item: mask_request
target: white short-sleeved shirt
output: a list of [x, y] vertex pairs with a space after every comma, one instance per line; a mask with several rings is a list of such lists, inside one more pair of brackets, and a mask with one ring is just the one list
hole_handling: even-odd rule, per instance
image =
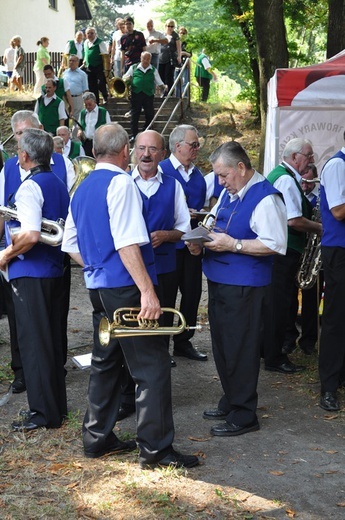
[[[106, 200], [110, 217], [110, 225], [111, 231], [114, 241], [114, 246], [116, 250], [135, 244], [141, 246], [150, 242], [150, 240], [142, 212], [143, 205], [141, 196], [134, 181], [131, 176], [113, 164], [107, 163], [98, 163], [94, 170], [105, 169], [120, 172], [122, 175], [116, 175], [111, 181], [108, 188]], [[69, 210], [65, 226], [65, 230], [62, 245], [62, 250], [69, 253], [79, 253], [77, 238], [77, 229], [71, 211]], [[79, 232], [87, 233], [86, 229]]]
[[[173, 229], [186, 233], [190, 230], [190, 214], [186, 203], [183, 189], [180, 183], [175, 178], [174, 217], [174, 225]], [[158, 170], [156, 175], [145, 181], [141, 176], [137, 167], [133, 170], [132, 175], [133, 178], [141, 192], [145, 194], [149, 198], [153, 196], [158, 190], [163, 181], [162, 176], [164, 176], [161, 170], [160, 166], [158, 166]]]
[[[85, 125], [86, 125], [84, 133], [87, 139], [93, 139], [93, 138], [95, 131], [95, 127], [97, 123], [98, 120], [99, 108], [97, 104], [94, 109], [90, 111], [86, 110], [85, 115]], [[106, 124], [111, 123], [111, 119], [108, 111], [106, 111]], [[81, 118], [79, 115], [79, 123], [81, 123]]]
[[[275, 181], [273, 185], [276, 189], [282, 193], [286, 207], [287, 215], [288, 220], [299, 217], [303, 216], [302, 207], [302, 199], [301, 194], [293, 178], [289, 175], [282, 175]], [[290, 165], [282, 161], [282, 165], [286, 167], [293, 172], [296, 178], [297, 182], [301, 183], [301, 177], [299, 173]]]
[[[321, 174], [321, 184], [325, 190], [327, 202], [330, 210], [335, 207], [345, 203], [345, 161], [340, 158], [333, 158], [326, 163]], [[341, 150], [345, 155], [345, 146]]]
[[[253, 211], [249, 224], [253, 232], [257, 234], [257, 239], [274, 252], [285, 255], [287, 246], [287, 219], [285, 206], [280, 196], [276, 195], [269, 195], [262, 199]], [[259, 182], [263, 182], [265, 179], [262, 175], [255, 171], [253, 176], [249, 181], [237, 194], [233, 195], [229, 194], [230, 201], [232, 202], [238, 198], [242, 199], [250, 187]], [[212, 209], [212, 213], [216, 215], [220, 209], [222, 196], [221, 194], [217, 203]]]

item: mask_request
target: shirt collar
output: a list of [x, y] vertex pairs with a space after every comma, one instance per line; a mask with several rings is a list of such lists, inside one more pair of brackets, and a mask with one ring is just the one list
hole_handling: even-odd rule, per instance
[[105, 162], [98, 162], [95, 167], [95, 170], [105, 169], [108, 170], [121, 173], [125, 173], [127, 175], [129, 174], [123, 170], [119, 167], [113, 164]]
[[[182, 164], [176, 157], [172, 152], [169, 158], [171, 162], [175, 169], [179, 169], [180, 167], [184, 169], [184, 167]], [[193, 170], [195, 165], [192, 163], [190, 163], [188, 170], [188, 175], [190, 175], [191, 174]]]
[[147, 181], [155, 179], [161, 183], [163, 183], [162, 174], [162, 170], [160, 166], [158, 164], [156, 175], [147, 180], [143, 178], [140, 174], [138, 167], [137, 165], [132, 172], [132, 176], [134, 180], [138, 179], [142, 179], [143, 181]]

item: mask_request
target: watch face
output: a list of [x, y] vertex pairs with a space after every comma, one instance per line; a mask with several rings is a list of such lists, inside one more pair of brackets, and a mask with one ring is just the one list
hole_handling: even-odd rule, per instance
[[237, 251], [241, 251], [243, 247], [242, 243], [240, 242], [239, 241], [236, 245], [236, 249]]

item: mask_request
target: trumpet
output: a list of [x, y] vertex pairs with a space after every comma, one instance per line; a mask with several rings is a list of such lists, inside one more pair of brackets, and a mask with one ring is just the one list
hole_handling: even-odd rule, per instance
[[[120, 308], [114, 311], [112, 324], [106, 316], [102, 318], [99, 325], [99, 339], [102, 346], [107, 347], [111, 339], [134, 336], [165, 335], [176, 335], [181, 333], [185, 330], [201, 330], [201, 325], [191, 326], [187, 325], [183, 314], [178, 310], [171, 308], [162, 308], [162, 312], [170, 312], [175, 314], [179, 319], [180, 324], [176, 326], [160, 327], [157, 320], [137, 319], [141, 308]], [[136, 324], [136, 326], [125, 325], [126, 323]]]
[[[41, 229], [40, 237], [39, 242], [55, 247], [61, 245], [64, 231], [64, 223], [65, 223], [63, 219], [58, 219], [57, 221], [53, 221], [48, 219], [42, 218]], [[0, 218], [3, 218], [5, 221], [14, 220], [18, 221], [17, 211], [16, 209], [4, 206], [0, 206]], [[21, 231], [21, 227], [15, 227], [10, 229], [11, 236], [15, 236]]]

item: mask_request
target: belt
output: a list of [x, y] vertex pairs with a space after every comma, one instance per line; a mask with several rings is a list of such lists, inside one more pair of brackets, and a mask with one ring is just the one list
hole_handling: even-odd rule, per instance
[[70, 95], [73, 97], [77, 97], [82, 96], [82, 92], [81, 94], [74, 95]]

